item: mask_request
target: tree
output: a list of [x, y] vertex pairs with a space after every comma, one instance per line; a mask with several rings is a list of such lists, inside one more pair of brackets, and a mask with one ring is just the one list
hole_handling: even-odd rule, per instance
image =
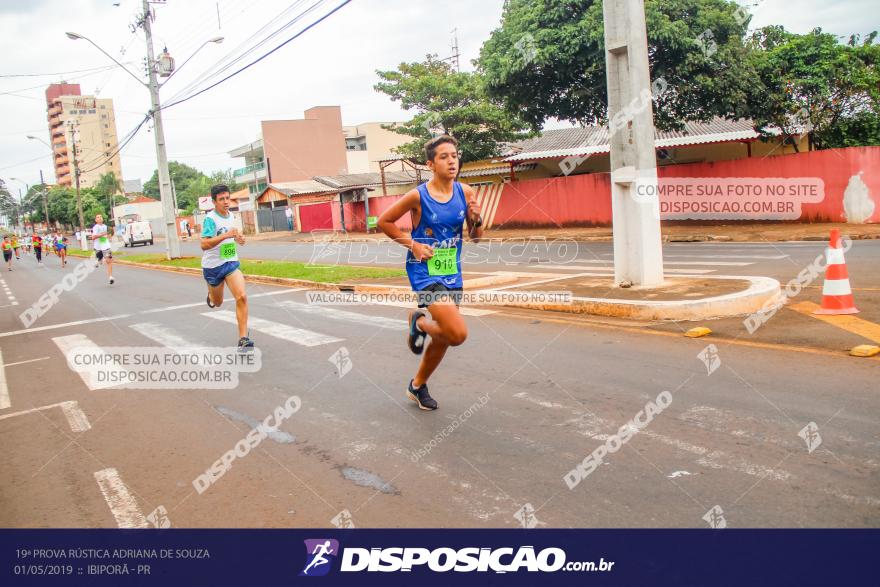
[[227, 185], [232, 193], [241, 189], [245, 186], [244, 185], [236, 181], [233, 170], [230, 167], [225, 170], [220, 170], [212, 173], [209, 177], [211, 185], [222, 184]]
[[[214, 172], [209, 176], [194, 168], [185, 164], [174, 161], [169, 161], [169, 170], [176, 195], [178, 209], [184, 210], [188, 212], [197, 207], [198, 197], [208, 195], [212, 185], [223, 183], [229, 186], [231, 193], [242, 187], [235, 180], [231, 169]], [[143, 187], [145, 195], [156, 199], [160, 198], [158, 182], [158, 171], [156, 170], [150, 180], [145, 183]]]
[[452, 134], [458, 141], [463, 161], [479, 160], [498, 155], [501, 143], [524, 138], [527, 125], [517, 116], [507, 112], [487, 96], [483, 77], [480, 73], [455, 71], [449, 64], [439, 60], [433, 55], [428, 55], [426, 61], [419, 63], [401, 63], [396, 71], [376, 71], [382, 81], [374, 86], [376, 90], [390, 96], [392, 100], [400, 102], [404, 110], [417, 112], [410, 121], [384, 127], [415, 139], [398, 148], [396, 152], [423, 160], [423, 144], [437, 133]]
[[[508, 0], [504, 7], [501, 25], [483, 45], [478, 63], [485, 75], [489, 95], [503, 102], [509, 112], [517, 113], [537, 130], [550, 116], [589, 125], [607, 121], [607, 102], [604, 27], [601, 0]], [[663, 79], [667, 90], [655, 98], [655, 122], [659, 128], [680, 128], [686, 120], [708, 120], [715, 116], [737, 118], [747, 116], [746, 104], [753, 91], [747, 48], [743, 42], [750, 17], [737, 3], [729, 0], [645, 0], [650, 69], [654, 80]]]
[[880, 144], [880, 45], [874, 44], [878, 33], [874, 32], [863, 39], [853, 35], [846, 44], [840, 43], [836, 37], [817, 28], [805, 35], [791, 34], [779, 25], [756, 30], [749, 41], [755, 50], [751, 56], [761, 90], [753, 96], [750, 107], [759, 128], [766, 129], [772, 125], [782, 130], [785, 135], [808, 133], [812, 147], [823, 148]]
[[[204, 176], [202, 172], [188, 165], [174, 161], [170, 161], [168, 165], [171, 179], [178, 195], [188, 187], [190, 183]], [[160, 199], [160, 195], [158, 177], [158, 170], [155, 170], [150, 180], [143, 185], [144, 194], [155, 199]]]

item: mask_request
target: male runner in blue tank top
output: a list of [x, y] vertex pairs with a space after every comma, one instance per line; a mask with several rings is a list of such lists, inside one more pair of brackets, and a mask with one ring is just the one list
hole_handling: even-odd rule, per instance
[[[454, 138], [443, 134], [425, 144], [426, 161], [433, 174], [432, 179], [407, 193], [380, 216], [378, 226], [385, 234], [408, 249], [406, 268], [412, 289], [419, 295], [419, 308], [428, 308], [430, 318], [421, 310], [410, 312], [409, 320], [408, 346], [416, 354], [424, 354], [417, 372], [409, 384], [407, 395], [423, 410], [437, 410], [438, 404], [428, 393], [427, 381], [442, 360], [449, 346], [459, 346], [467, 338], [467, 327], [458, 309], [463, 289], [461, 262], [463, 223], [467, 223], [469, 237], [476, 242], [482, 235], [482, 219], [474, 190], [469, 186], [455, 181], [459, 169], [458, 144]], [[394, 223], [407, 213], [411, 214], [413, 229], [409, 237]], [[425, 350], [425, 336], [430, 336], [430, 342]]]

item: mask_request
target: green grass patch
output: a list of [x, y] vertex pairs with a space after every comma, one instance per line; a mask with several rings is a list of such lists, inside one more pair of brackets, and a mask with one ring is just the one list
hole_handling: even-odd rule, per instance
[[[337, 283], [359, 279], [374, 279], [400, 277], [405, 275], [405, 270], [342, 265], [331, 266], [315, 265], [308, 265], [304, 263], [288, 261], [258, 260], [241, 260], [241, 269], [247, 275], [252, 275], [287, 278], [300, 279], [326, 283]], [[185, 257], [168, 261], [163, 254], [127, 254], [124, 258], [129, 262], [153, 264], [167, 266], [197, 268], [201, 268], [201, 259], [197, 257]]]

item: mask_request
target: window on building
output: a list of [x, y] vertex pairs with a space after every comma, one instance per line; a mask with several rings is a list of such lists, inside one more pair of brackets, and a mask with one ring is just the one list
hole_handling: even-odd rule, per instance
[[102, 105], [104, 104], [100, 105], [100, 109], [105, 109], [106, 107], [106, 105]]
[[90, 109], [89, 108], [88, 113], [93, 114], [97, 113], [95, 109]]
[[107, 119], [107, 115], [106, 114], [102, 114], [101, 117], [103, 119]]

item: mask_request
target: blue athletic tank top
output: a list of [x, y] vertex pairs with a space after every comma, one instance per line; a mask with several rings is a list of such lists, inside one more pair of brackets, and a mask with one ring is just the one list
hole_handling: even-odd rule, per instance
[[406, 269], [413, 291], [420, 291], [435, 283], [441, 283], [450, 289], [461, 289], [463, 285], [461, 269], [461, 258], [463, 227], [466, 217], [467, 204], [463, 189], [460, 183], [454, 181], [452, 198], [448, 202], [440, 203], [429, 194], [425, 183], [418, 186], [421, 208], [421, 215], [419, 223], [413, 230], [411, 236], [414, 241], [432, 246], [436, 252], [439, 248], [455, 248], [455, 273], [448, 275], [429, 275], [428, 262], [418, 262], [410, 250], [407, 255]]

